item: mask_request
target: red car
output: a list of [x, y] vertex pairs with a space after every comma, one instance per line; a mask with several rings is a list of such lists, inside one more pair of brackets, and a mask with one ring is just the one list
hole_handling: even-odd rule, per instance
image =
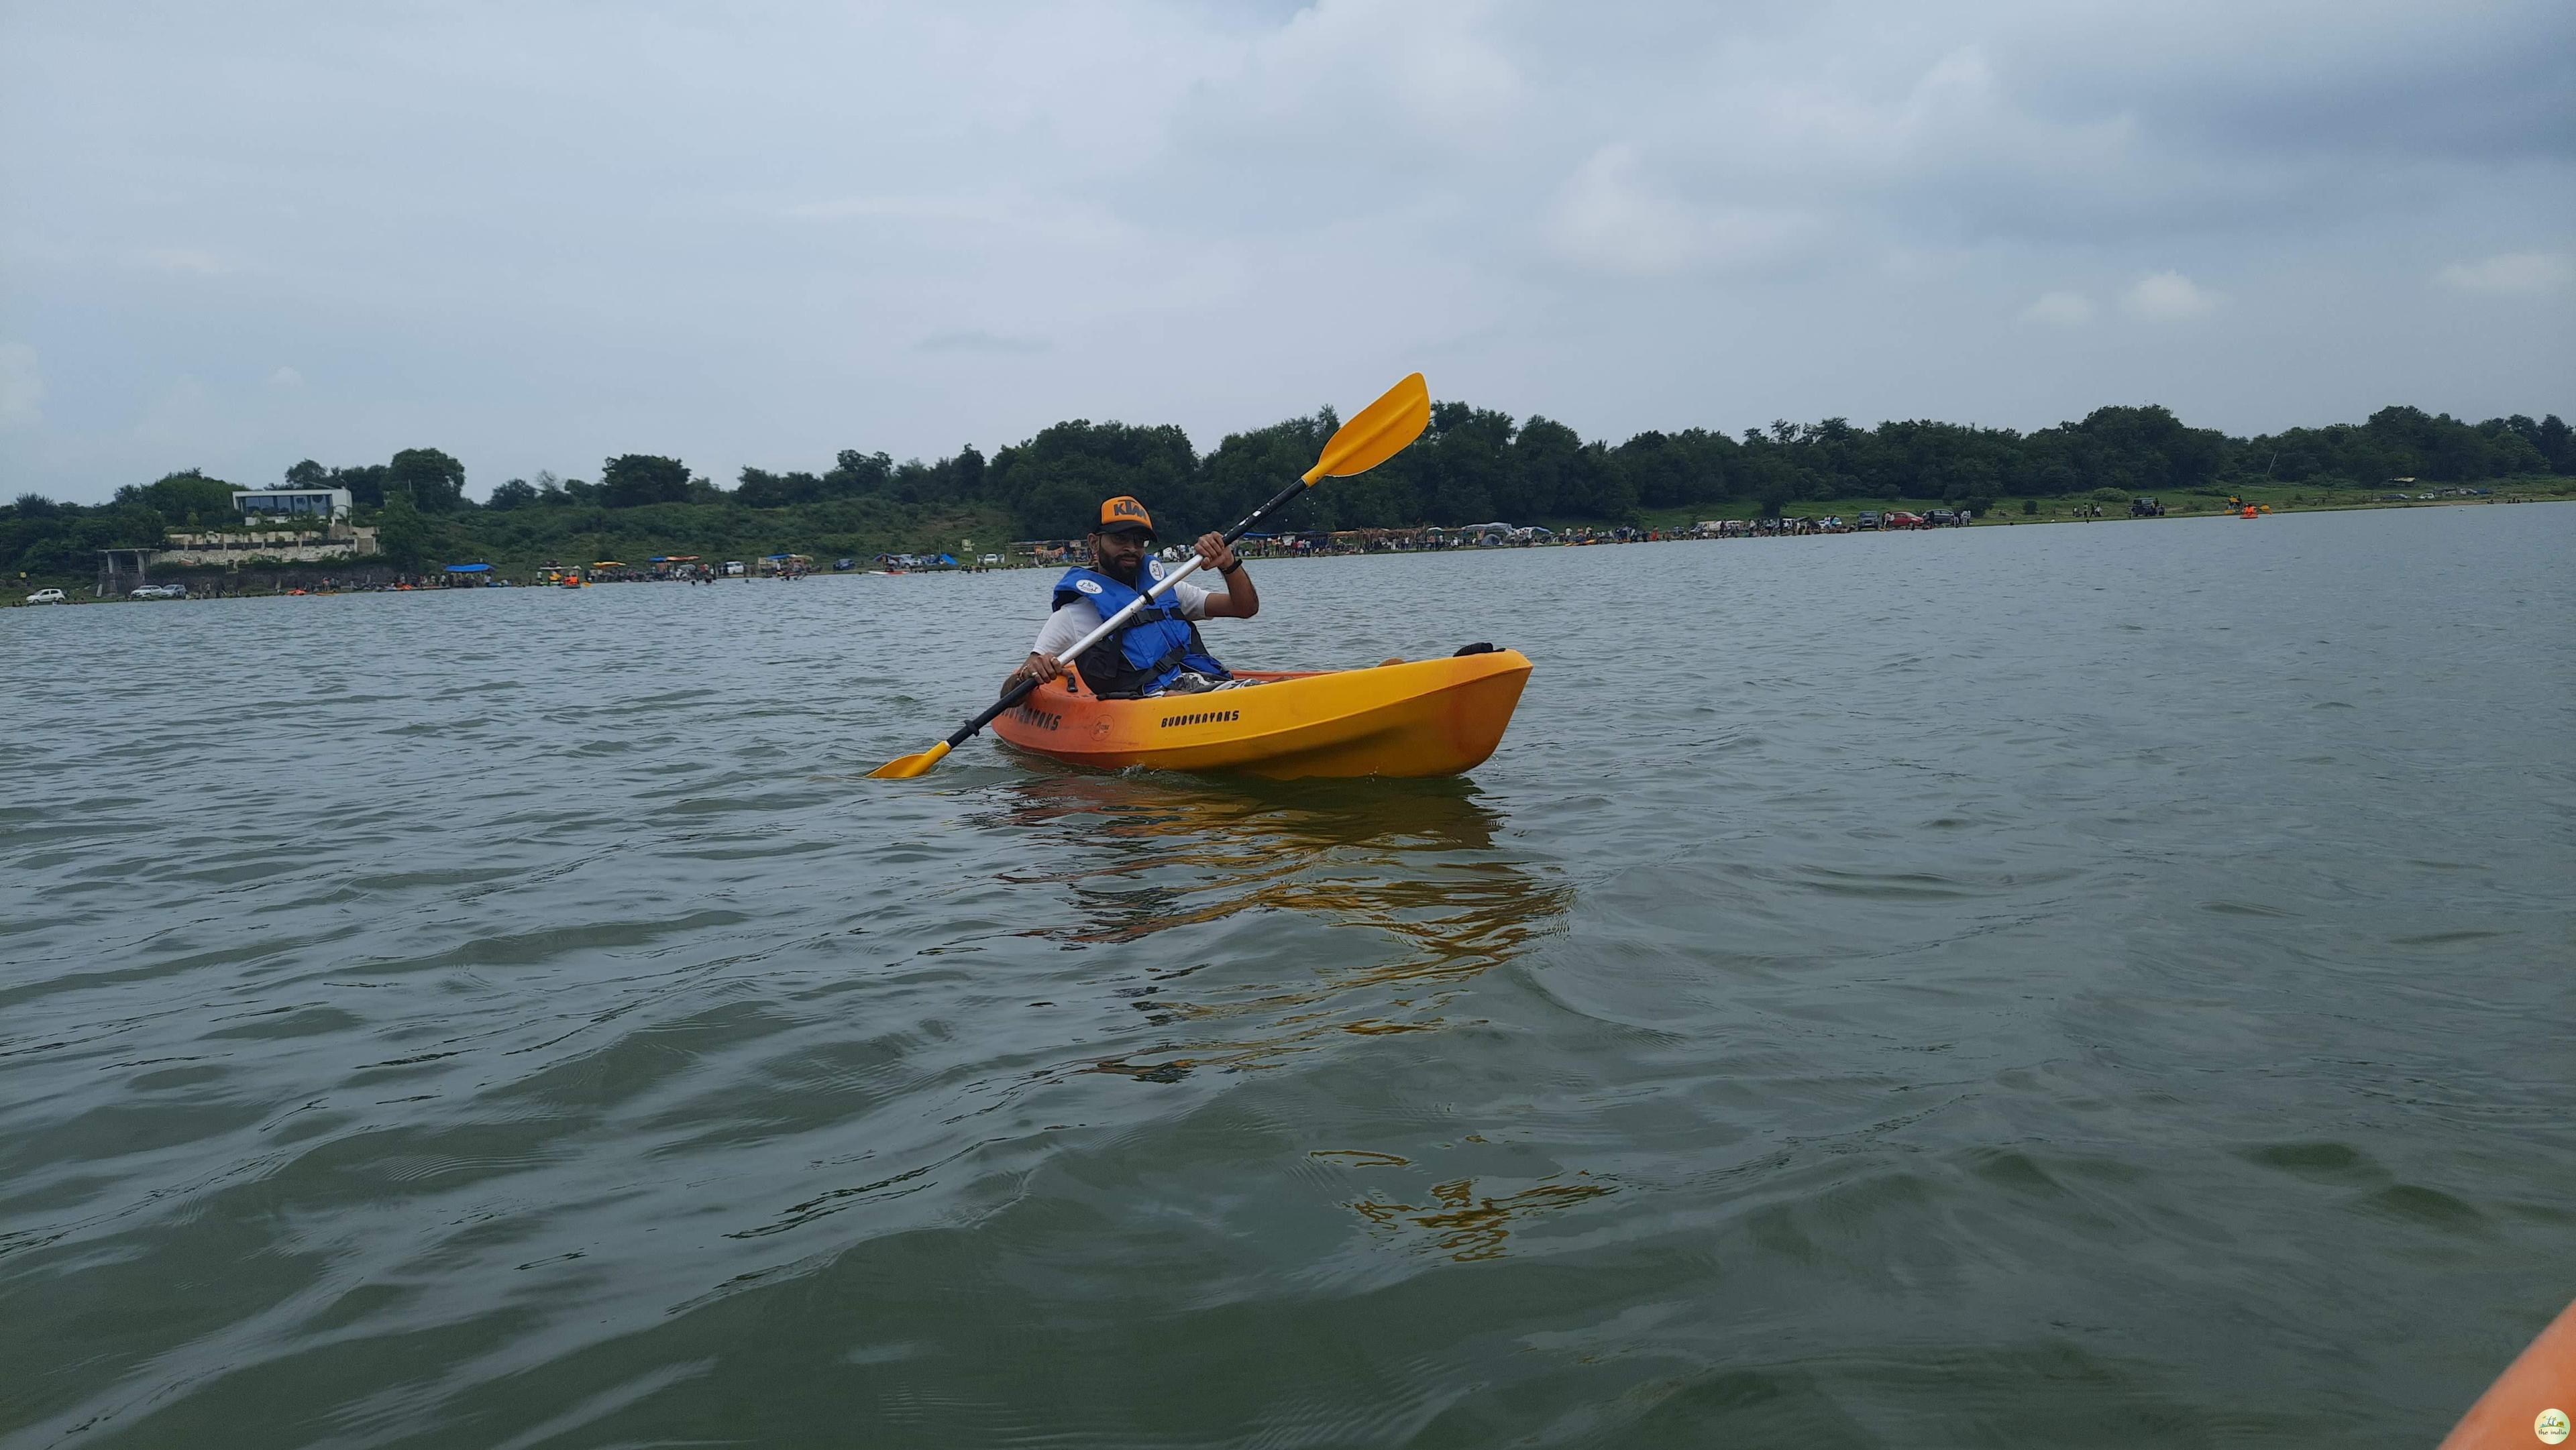
[[1898, 511], [1885, 514], [1882, 527], [1886, 529], [1919, 529], [1927, 526], [1923, 517], [1914, 513]]

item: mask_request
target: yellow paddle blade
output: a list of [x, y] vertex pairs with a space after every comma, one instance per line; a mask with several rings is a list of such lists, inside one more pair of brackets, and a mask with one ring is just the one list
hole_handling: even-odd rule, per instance
[[951, 747], [944, 741], [927, 750], [895, 759], [869, 773], [869, 778], [910, 778], [928, 774], [950, 751]]
[[1323, 477], [1356, 475], [1378, 466], [1415, 440], [1426, 428], [1430, 414], [1430, 402], [1424, 376], [1417, 372], [1404, 379], [1339, 428], [1326, 447], [1319, 462], [1302, 477], [1309, 484]]

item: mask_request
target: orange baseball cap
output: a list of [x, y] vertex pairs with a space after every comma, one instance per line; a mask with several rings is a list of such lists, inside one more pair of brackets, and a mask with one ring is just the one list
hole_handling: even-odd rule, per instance
[[1140, 532], [1149, 538], [1156, 537], [1149, 513], [1140, 502], [1130, 496], [1117, 496], [1102, 502], [1096, 533]]

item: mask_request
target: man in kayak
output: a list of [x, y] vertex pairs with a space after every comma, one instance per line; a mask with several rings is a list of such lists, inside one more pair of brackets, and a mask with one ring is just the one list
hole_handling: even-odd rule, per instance
[[[1181, 579], [1076, 661], [1084, 684], [1102, 698], [1193, 693], [1244, 686], [1204, 649], [1195, 621], [1211, 618], [1250, 618], [1259, 611], [1258, 593], [1240, 558], [1218, 533], [1210, 532], [1195, 541], [1202, 567], [1225, 578], [1226, 588], [1215, 592]], [[1003, 683], [1005, 690], [1025, 679], [1052, 680], [1064, 671], [1057, 657], [1166, 575], [1165, 566], [1149, 556], [1155, 536], [1149, 514], [1134, 497], [1120, 496], [1102, 502], [1097, 526], [1087, 538], [1093, 565], [1069, 569], [1053, 591], [1053, 609], [1025, 662]]]

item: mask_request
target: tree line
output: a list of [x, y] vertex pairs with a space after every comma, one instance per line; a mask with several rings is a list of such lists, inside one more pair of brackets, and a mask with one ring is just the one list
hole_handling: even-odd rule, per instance
[[[2368, 489], [2401, 478], [2455, 484], [2515, 476], [2576, 474], [2576, 439], [2558, 415], [2468, 421], [2398, 405], [2362, 421], [2244, 438], [2187, 426], [2162, 406], [2113, 406], [2034, 433], [1931, 421], [1775, 423], [1734, 436], [1706, 429], [1642, 432], [1617, 445], [1585, 439], [1558, 421], [1441, 402], [1422, 441], [1370, 473], [1312, 492], [1276, 523], [1282, 528], [1408, 527], [1485, 521], [1627, 523], [1645, 512], [1755, 505], [1766, 514], [1820, 500], [1932, 500], [1986, 510], [1997, 497], [2053, 497], [2104, 488], [2143, 495], [2262, 482]], [[1169, 536], [1229, 525], [1310, 465], [1339, 421], [1330, 409], [1228, 437], [1202, 455], [1178, 426], [1068, 420], [987, 456], [971, 446], [932, 462], [845, 449], [823, 470], [742, 469], [733, 487], [720, 487], [674, 458], [632, 453], [604, 459], [596, 481], [543, 474], [501, 482], [481, 504], [467, 496], [464, 465], [438, 448], [404, 449], [382, 464], [332, 467], [304, 459], [267, 487], [347, 488], [395, 563], [415, 562], [441, 543], [473, 554], [477, 540], [761, 540], [819, 527], [847, 540], [894, 539], [961, 518], [1023, 538], [1071, 538], [1088, 530], [1100, 498], [1126, 493], [1146, 500]], [[0, 566], [54, 578], [87, 572], [99, 547], [154, 547], [169, 529], [236, 522], [230, 484], [192, 469], [121, 489], [108, 504], [84, 507], [26, 494], [0, 509]]]

